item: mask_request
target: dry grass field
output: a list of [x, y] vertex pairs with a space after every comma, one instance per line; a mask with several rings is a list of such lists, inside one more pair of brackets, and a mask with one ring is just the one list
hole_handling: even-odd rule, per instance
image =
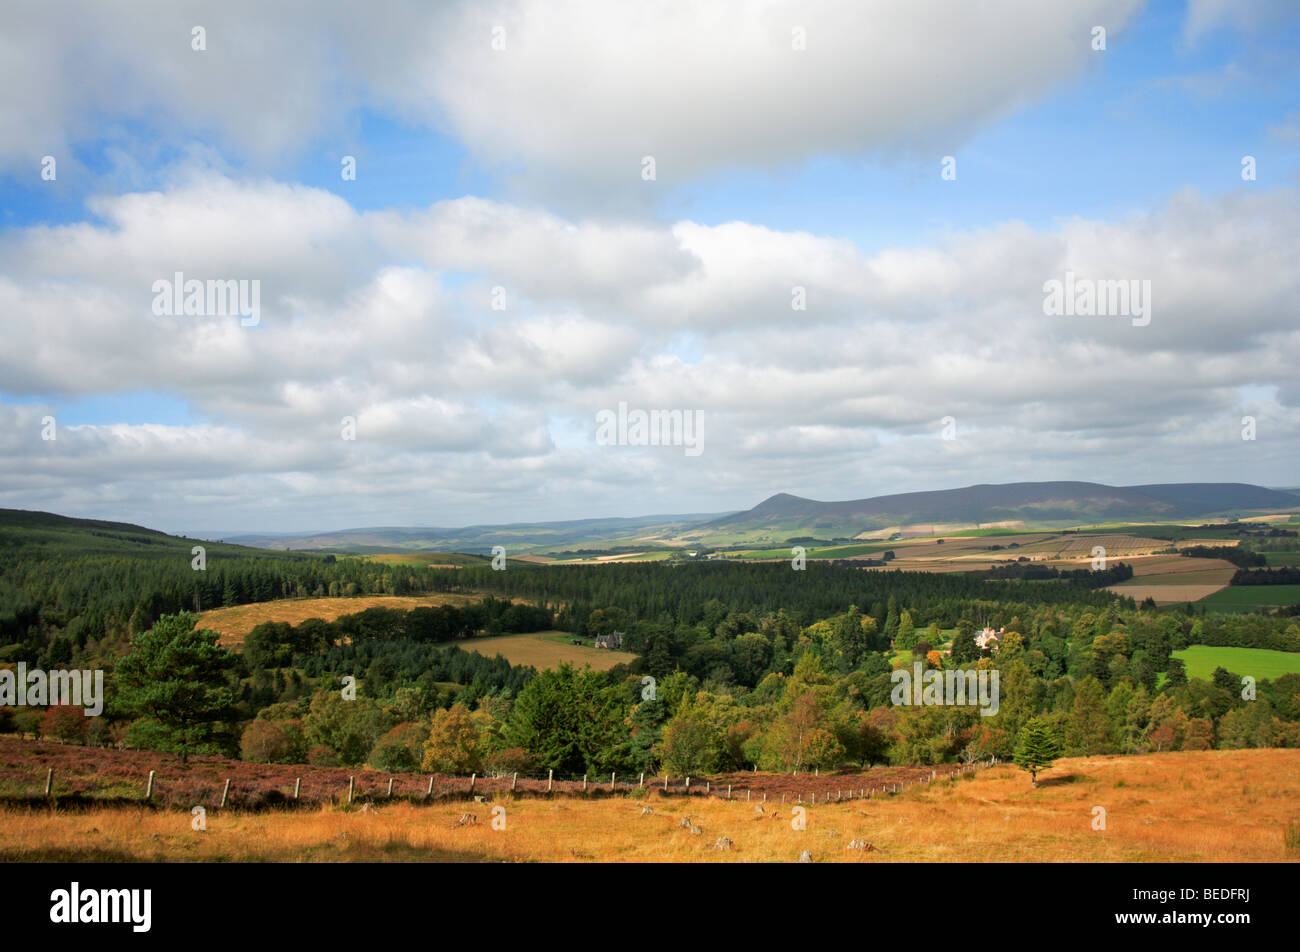
[[[794, 862], [807, 849], [815, 862], [882, 863], [904, 861], [1296, 862], [1300, 855], [1287, 849], [1285, 829], [1300, 822], [1300, 751], [1246, 750], [1063, 759], [1032, 788], [1025, 773], [1007, 765], [909, 790], [897, 796], [806, 807], [806, 829], [794, 829], [793, 805], [661, 796], [534, 799], [500, 796], [482, 803], [383, 803], [370, 807], [314, 806], [303, 811], [209, 812], [206, 831], [194, 831], [188, 810], [129, 807], [67, 809], [0, 807], [0, 861], [178, 861]], [[1105, 830], [1094, 829], [1095, 807], [1105, 808]], [[870, 852], [846, 849], [853, 839], [871, 843]], [[696, 835], [680, 824], [685, 816], [702, 831]], [[467, 812], [477, 817], [472, 825], [457, 822]], [[731, 849], [714, 849], [721, 837], [731, 841]]]
[[629, 652], [598, 649], [589, 645], [572, 645], [570, 636], [563, 632], [553, 630], [531, 633], [480, 637], [456, 643], [464, 650], [476, 652], [487, 657], [501, 655], [513, 666], [533, 666], [539, 670], [556, 667], [567, 662], [578, 668], [588, 665], [594, 670], [603, 671], [635, 660], [636, 655]]
[[221, 636], [220, 643], [226, 648], [238, 648], [254, 627], [266, 621], [285, 622], [296, 625], [309, 618], [318, 618], [328, 621], [376, 606], [409, 609], [419, 606], [448, 604], [462, 605], [475, 600], [469, 596], [445, 594], [431, 594], [418, 596], [366, 596], [283, 599], [215, 609], [204, 612], [200, 615], [199, 627], [217, 631]]

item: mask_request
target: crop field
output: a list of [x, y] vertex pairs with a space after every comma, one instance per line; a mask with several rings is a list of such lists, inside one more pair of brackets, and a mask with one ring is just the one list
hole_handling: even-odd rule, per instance
[[1268, 567], [1287, 566], [1293, 566], [1300, 565], [1300, 551], [1294, 551], [1292, 552], [1270, 552], [1264, 553]]
[[557, 667], [566, 662], [578, 668], [588, 665], [594, 670], [605, 671], [619, 664], [628, 664], [635, 660], [636, 655], [629, 652], [595, 648], [587, 638], [582, 645], [572, 645], [573, 635], [557, 631], [544, 631], [532, 633], [479, 637], [455, 643], [464, 650], [476, 652], [487, 657], [501, 655], [513, 666], [532, 666], [540, 670]]
[[[1032, 787], [1025, 773], [1006, 764], [869, 799], [794, 805], [769, 794], [767, 803], [716, 797], [665, 795], [652, 789], [620, 795], [484, 796], [482, 802], [378, 798], [363, 804], [317, 803], [294, 809], [208, 809], [205, 830], [195, 831], [187, 806], [114, 805], [47, 808], [29, 805], [0, 805], [0, 861], [295, 861], [669, 862], [794, 862], [807, 850], [813, 862], [852, 863], [927, 862], [1296, 862], [1300, 855], [1286, 846], [1286, 830], [1300, 819], [1300, 751], [1272, 749], [1190, 752], [1060, 760]], [[1105, 830], [1092, 829], [1096, 806], [1106, 809]]]
[[1231, 612], [1241, 612], [1267, 610], [1276, 607], [1300, 604], [1300, 585], [1257, 585], [1255, 586], [1230, 586], [1205, 599], [1205, 604], [1215, 610]]
[[470, 565], [487, 565], [491, 559], [481, 556], [460, 553], [440, 552], [394, 552], [363, 555], [364, 560], [386, 564], [399, 564], [416, 565], [437, 568], [455, 568]]
[[214, 609], [201, 613], [198, 627], [216, 631], [221, 635], [220, 642], [226, 648], [238, 648], [251, 630], [263, 621], [286, 622], [296, 625], [309, 618], [318, 618], [328, 621], [373, 607], [409, 609], [427, 605], [461, 605], [474, 600], [471, 596], [446, 594], [430, 594], [417, 596], [364, 596], [282, 599]]
[[1300, 673], [1300, 653], [1251, 648], [1194, 645], [1184, 650], [1174, 652], [1174, 656], [1184, 661], [1188, 677], [1210, 680], [1216, 667], [1222, 667], [1238, 676], [1250, 676], [1260, 680], [1272, 680], [1285, 674]]
[[1237, 567], [1223, 560], [1161, 555], [1125, 560], [1134, 567], [1134, 576], [1132, 580], [1108, 587], [1109, 591], [1128, 596], [1140, 602], [1149, 597], [1158, 605], [1179, 604], [1199, 601], [1226, 587]]

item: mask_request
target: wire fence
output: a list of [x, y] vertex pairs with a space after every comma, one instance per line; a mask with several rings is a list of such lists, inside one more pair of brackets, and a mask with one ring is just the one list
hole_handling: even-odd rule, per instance
[[712, 777], [657, 775], [584, 775], [581, 780], [534, 776], [507, 775], [385, 774], [373, 770], [351, 771], [347, 769], [259, 765], [256, 773], [230, 771], [228, 763], [203, 763], [194, 767], [176, 766], [147, 769], [123, 765], [100, 774], [69, 770], [61, 777], [60, 767], [9, 763], [0, 768], [0, 785], [7, 799], [41, 799], [105, 803], [129, 801], [162, 805], [203, 805], [218, 808], [256, 808], [325, 802], [348, 803], [401, 799], [414, 802], [487, 799], [500, 796], [640, 796], [700, 797], [757, 803], [796, 803], [812, 805], [892, 796], [939, 781], [957, 779], [1000, 762], [995, 758], [978, 763], [927, 767], [872, 768], [858, 774], [808, 772], [732, 774]]

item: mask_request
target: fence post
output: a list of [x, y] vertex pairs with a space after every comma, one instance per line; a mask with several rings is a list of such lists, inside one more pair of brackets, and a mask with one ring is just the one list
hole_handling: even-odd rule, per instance
[[727, 798], [728, 800], [732, 799], [732, 785], [729, 784], [727, 788]]
[[615, 773], [611, 771], [611, 792], [614, 792], [616, 790]]
[[552, 790], [553, 780], [553, 769], [548, 769], [548, 780], [547, 791], [549, 794]]
[[434, 781], [434, 777], [432, 774], [429, 779], [427, 795], [425, 796], [430, 797], [432, 796]]
[[148, 776], [147, 785], [145, 796], [146, 800], [150, 800], [152, 795], [153, 783], [154, 783], [155, 771], [151, 769]]
[[388, 783], [387, 796], [391, 799], [394, 780], [391, 776]]
[[350, 775], [349, 779], [348, 798], [348, 802], [350, 805], [353, 801], [354, 785], [354, 777]]
[[640, 787], [644, 787], [644, 779], [645, 775], [643, 771], [640, 775], [639, 784]]
[[751, 789], [747, 789], [747, 802], [751, 801], [752, 799], [752, 791]]
[[587, 792], [588, 779], [588, 775], [584, 773], [583, 782], [583, 792]]
[[711, 785], [711, 781], [706, 780], [706, 796], [710, 795]]
[[476, 777], [476, 773], [472, 773], [471, 778], [469, 791], [470, 790], [471, 795], [473, 792], [475, 787]]
[[512, 778], [512, 793], [517, 789], [517, 783], [518, 775], [516, 771]]
[[223, 792], [220, 804], [220, 808], [224, 808], [228, 795], [231, 779], [227, 778], [224, 785]]
[[295, 800], [299, 799], [301, 782], [301, 777], [296, 778], [294, 795]]
[[686, 795], [689, 796], [690, 794], [690, 778], [688, 775], [685, 779]]
[[50, 797], [52, 789], [53, 767], [49, 767], [47, 772], [47, 776], [44, 793], [46, 797]]

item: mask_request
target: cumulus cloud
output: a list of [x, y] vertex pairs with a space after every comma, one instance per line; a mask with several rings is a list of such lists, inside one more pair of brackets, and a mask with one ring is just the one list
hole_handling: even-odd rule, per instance
[[[1069, 476], [1130, 483], [1192, 478], [1292, 482], [1300, 409], [1293, 380], [1300, 344], [1295, 314], [1300, 197], [1286, 189], [1207, 196], [1188, 191], [1121, 222], [1076, 218], [1042, 230], [1017, 221], [948, 234], [930, 243], [865, 252], [845, 239], [755, 225], [594, 221], [470, 197], [407, 211], [361, 211], [317, 189], [207, 174], [152, 192], [97, 198], [98, 222], [10, 229], [0, 259], [0, 308], [12, 316], [0, 358], [0, 505], [115, 514], [172, 528], [327, 528], [371, 522], [440, 524], [735, 508], [781, 489], [830, 498], [967, 483]], [[180, 269], [195, 277], [260, 278], [264, 289], [262, 323], [248, 328], [232, 315], [154, 315], [151, 283]], [[619, 404], [704, 412], [705, 453], [688, 459], [678, 447], [597, 447], [594, 416]], [[1045, 315], [1043, 284], [1069, 270], [1082, 279], [1151, 280], [1152, 321]], [[60, 408], [66, 398], [145, 390], [171, 394], [193, 409], [194, 422], [165, 426], [146, 418], [91, 424]], [[1240, 441], [1240, 417], [1257, 416], [1258, 441]], [[41, 440], [43, 415], [59, 417], [59, 440]], [[958, 441], [938, 438], [944, 416], [956, 418]], [[807, 311], [792, 308], [791, 286], [807, 289]], [[505, 308], [492, 309], [490, 290], [506, 288]], [[343, 439], [342, 418], [355, 418], [357, 439]]]
[[[301, 0], [272, 4], [249, 0], [179, 4], [55, 0], [50, 4], [19, 4], [7, 11], [0, 68], [0, 167], [30, 170], [44, 153], [74, 159], [77, 147], [133, 126], [147, 143], [182, 149], [197, 139], [273, 169], [314, 143], [349, 140], [363, 109], [452, 134], [482, 160], [534, 191], [597, 204], [641, 188], [642, 157], [655, 156], [659, 181], [671, 185], [720, 169], [776, 167], [824, 154], [865, 154], [885, 149], [943, 154], [986, 124], [1038, 99], [1085, 67], [1093, 25], [1121, 33], [1140, 0], [1079, 0], [1067, 5], [1029, 0], [997, 0], [972, 6], [940, 0], [813, 0], [801, 4], [778, 0], [680, 0], [650, 5], [581, 0], [512, 0], [442, 3], [394, 0], [377, 12], [343, 0]], [[194, 29], [202, 27], [204, 50], [195, 50]], [[915, 68], [922, 49], [927, 67]]]

